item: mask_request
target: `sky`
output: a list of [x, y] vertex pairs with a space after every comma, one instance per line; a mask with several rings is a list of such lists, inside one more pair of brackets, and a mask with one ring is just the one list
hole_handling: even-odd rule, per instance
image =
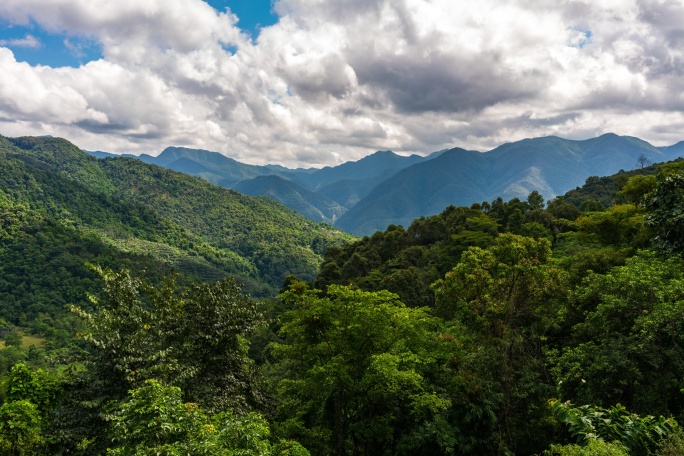
[[207, 0], [1, 0], [0, 5], [0, 134], [5, 136], [48, 135], [63, 137], [88, 150], [155, 155], [169, 145], [218, 151], [243, 162], [294, 167], [324, 166], [357, 159], [378, 150], [424, 154], [453, 147], [487, 151], [501, 144], [530, 137], [555, 135], [572, 139], [585, 139], [609, 132], [642, 138], [660, 147], [684, 140], [684, 1], [673, 0]]

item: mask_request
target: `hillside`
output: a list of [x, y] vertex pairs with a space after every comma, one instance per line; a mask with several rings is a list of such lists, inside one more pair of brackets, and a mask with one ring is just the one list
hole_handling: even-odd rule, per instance
[[482, 201], [486, 194], [480, 190], [487, 185], [486, 176], [485, 155], [477, 152], [460, 149], [452, 149], [431, 160], [406, 168], [377, 186], [342, 217], [336, 225], [349, 232], [363, 234], [372, 233], [381, 227], [385, 228], [391, 224], [408, 226], [413, 219], [433, 211], [439, 212], [449, 205], [468, 205], [473, 201]]
[[271, 200], [245, 196], [194, 177], [129, 158], [94, 159], [69, 142], [56, 138], [0, 138], [0, 200], [10, 210], [20, 204], [47, 217], [49, 223], [71, 227], [78, 236], [87, 235], [125, 255], [141, 255], [203, 280], [216, 279], [232, 274], [248, 284], [248, 289], [258, 294], [269, 294], [280, 286], [284, 277], [290, 273], [310, 277], [314, 276], [322, 254], [328, 245], [338, 244], [348, 237], [328, 226], [316, 224]]
[[[681, 228], [669, 214], [681, 214], [682, 161], [587, 179], [585, 184], [545, 205], [542, 195], [533, 191], [525, 200], [500, 198], [467, 207], [448, 206], [440, 213], [342, 244], [345, 237], [296, 215], [267, 198], [251, 198], [181, 173], [126, 158], [90, 159], [62, 139], [0, 138], [0, 375], [5, 393], [2, 409], [36, 417], [30, 440], [20, 442], [25, 454], [130, 454], [160, 450], [157, 429], [181, 429], [165, 441], [180, 454], [210, 453], [218, 448], [258, 445], [263, 454], [336, 454], [335, 431], [341, 423], [364, 453], [423, 454], [541, 454], [569, 447], [586, 427], [604, 439], [586, 443], [586, 454], [595, 454], [611, 443], [615, 455], [679, 454], [684, 401], [681, 397], [684, 283]], [[230, 279], [202, 284], [236, 270], [267, 292], [270, 275], [255, 259], [290, 261], [274, 265], [294, 272], [306, 255], [303, 239], [315, 254], [326, 234], [330, 237], [321, 267], [313, 279], [285, 278], [278, 300], [253, 301]], [[467, 188], [482, 185], [473, 169], [485, 174], [488, 165], [482, 153], [454, 149], [429, 162], [435, 187], [450, 182], [450, 162], [465, 163], [456, 179]], [[261, 176], [261, 180], [293, 184], [277, 176]], [[234, 436], [251, 431], [248, 445]], [[614, 441], [627, 442], [634, 451], [625, 452]], [[115, 269], [85, 268], [84, 261]], [[406, 190], [411, 190], [413, 173], [406, 173]], [[494, 425], [500, 418], [510, 423], [507, 429]], [[661, 452], [664, 443], [678, 451]], [[586, 426], [577, 432], [576, 418]]]
[[347, 209], [335, 201], [321, 194], [309, 190], [294, 182], [275, 175], [268, 176], [259, 176], [253, 179], [243, 180], [235, 185], [235, 190], [246, 195], [257, 196], [265, 196], [279, 202], [312, 220], [333, 223]]
[[[227, 188], [233, 188], [243, 193], [253, 196], [266, 196], [275, 200], [316, 222], [332, 222], [369, 193], [377, 185], [400, 170], [431, 158], [414, 155], [407, 157], [398, 155], [390, 151], [380, 151], [354, 162], [347, 162], [337, 166], [318, 169], [290, 169], [276, 165], [257, 166], [242, 163], [216, 152], [178, 147], [169, 147], [156, 157], [144, 153], [138, 157], [141, 161], [195, 176]], [[88, 152], [93, 156], [99, 158], [110, 158], [116, 156], [105, 152]]]
[[[229, 188], [236, 188], [249, 194], [268, 196], [313, 220], [333, 222], [342, 229], [360, 235], [369, 234], [393, 224], [408, 225], [414, 218], [438, 213], [447, 205], [465, 205], [501, 197], [505, 200], [524, 198], [534, 190], [549, 200], [583, 184], [589, 176], [604, 176], [637, 167], [640, 156], [647, 164], [671, 160], [684, 154], [684, 142], [666, 147], [656, 147], [638, 138], [606, 134], [599, 137], [581, 141], [564, 139], [555, 136], [529, 139], [504, 144], [488, 152], [465, 152], [458, 148], [436, 152], [427, 156], [401, 156], [389, 151], [380, 151], [356, 161], [319, 169], [289, 169], [274, 165], [262, 166], [243, 164], [215, 152], [181, 148], [168, 148], [157, 157], [142, 154], [141, 160], [194, 175]], [[92, 155], [107, 157], [105, 153], [97, 152]], [[281, 179], [267, 178], [262, 176], [275, 176]]]
[[659, 149], [640, 139], [607, 134], [600, 137], [582, 141], [568, 140], [556, 137], [534, 138], [503, 145], [487, 153], [468, 152], [456, 149], [448, 151], [433, 159], [404, 169], [386, 180], [372, 191], [338, 221], [337, 226], [354, 234], [362, 235], [385, 229], [389, 224], [409, 225], [410, 221], [420, 216], [438, 214], [446, 205], [468, 205], [501, 197], [505, 200], [516, 198], [524, 199], [531, 191], [537, 191], [548, 201], [584, 183], [588, 176], [602, 176], [615, 173], [621, 169], [627, 170], [634, 169], [641, 155], [652, 162], [661, 162], [675, 157], [681, 149], [676, 147]]

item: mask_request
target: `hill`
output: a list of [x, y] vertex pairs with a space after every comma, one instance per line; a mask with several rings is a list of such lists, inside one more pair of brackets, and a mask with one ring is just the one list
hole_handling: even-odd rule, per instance
[[546, 199], [552, 199], [585, 182], [587, 177], [612, 174], [622, 169], [634, 169], [641, 155], [651, 162], [661, 162], [673, 157], [679, 150], [675, 148], [662, 150], [636, 138], [607, 134], [600, 137], [582, 141], [576, 141], [553, 137], [528, 139], [500, 146], [487, 153], [468, 152], [461, 149], [450, 150], [431, 160], [411, 166], [397, 173], [375, 188], [337, 222], [337, 226], [354, 234], [361, 235], [384, 229], [390, 224], [401, 224], [407, 226], [410, 221], [421, 216], [437, 214], [450, 204], [464, 206], [501, 197], [505, 200], [524, 198], [532, 191], [537, 191]]
[[367, 234], [375, 231], [380, 227], [386, 227], [391, 224], [408, 226], [412, 220], [435, 209], [439, 212], [449, 205], [468, 205], [473, 201], [481, 201], [485, 194], [480, 191], [486, 184], [485, 154], [461, 149], [453, 149], [443, 153], [436, 158], [404, 169], [377, 186], [342, 217], [336, 225], [349, 232]]
[[[488, 152], [467, 152], [458, 148], [437, 152], [427, 156], [401, 156], [389, 151], [380, 151], [356, 161], [319, 169], [289, 169], [275, 165], [259, 166], [243, 164], [215, 152], [181, 148], [168, 148], [157, 157], [140, 156], [141, 160], [194, 175], [229, 188], [237, 188], [251, 195], [267, 196], [316, 221], [330, 221], [346, 231], [361, 235], [384, 229], [391, 224], [408, 225], [414, 218], [438, 213], [448, 205], [467, 205], [500, 197], [504, 199], [525, 198], [531, 191], [538, 191], [547, 201], [583, 184], [588, 177], [610, 175], [621, 170], [630, 170], [645, 164], [671, 160], [684, 154], [684, 142], [666, 147], [656, 147], [638, 138], [606, 134], [599, 137], [580, 141], [565, 139], [553, 136], [527, 139], [502, 145]], [[276, 176], [282, 179], [258, 179], [262, 176]], [[97, 156], [106, 156], [98, 151]]]
[[[214, 280], [231, 274], [245, 283], [249, 292], [259, 295], [270, 295], [281, 286], [285, 276], [292, 273], [313, 279], [323, 252], [330, 245], [336, 245], [349, 238], [330, 226], [315, 223], [271, 200], [246, 196], [194, 177], [129, 158], [93, 158], [65, 140], [57, 138], [0, 138], [0, 203], [4, 216], [2, 229], [7, 233], [21, 233], [29, 237], [28, 245], [39, 244], [54, 248], [46, 239], [59, 238], [62, 244], [75, 246], [94, 245], [98, 247], [73, 257], [74, 271], [65, 270], [64, 284], [73, 275], [86, 275], [83, 261], [98, 262], [106, 256], [105, 266], [140, 263], [139, 272], [153, 264], [152, 269], [182, 272], [191, 280]], [[11, 234], [0, 249], [6, 271], [22, 270], [17, 264], [23, 259], [8, 254], [18, 248]], [[37, 256], [30, 267], [37, 269], [60, 267], [52, 258]], [[5, 278], [5, 290], [22, 285]]]
[[253, 179], [241, 181], [235, 186], [235, 190], [246, 195], [259, 196], [266, 196], [281, 203], [312, 220], [333, 223], [347, 209], [335, 201], [321, 194], [309, 190], [294, 182], [275, 175], [268, 176], [259, 176]]

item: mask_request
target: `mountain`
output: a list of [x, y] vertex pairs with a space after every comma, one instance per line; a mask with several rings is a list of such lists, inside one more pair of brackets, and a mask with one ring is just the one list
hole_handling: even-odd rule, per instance
[[200, 177], [224, 187], [231, 188], [240, 181], [253, 178], [262, 175], [284, 175], [295, 174], [283, 167], [283, 170], [275, 168], [241, 163], [220, 153], [197, 149], [192, 149], [180, 147], [168, 147], [158, 156], [147, 162], [171, 169]]
[[[380, 151], [354, 162], [348, 162], [337, 166], [320, 169], [291, 169], [276, 165], [267, 165], [263, 166], [244, 164], [216, 152], [178, 147], [169, 147], [157, 156], [143, 154], [138, 157], [141, 161], [192, 175], [227, 188], [235, 188], [244, 193], [254, 196], [268, 196], [314, 221], [332, 222], [366, 195], [375, 186], [400, 170], [430, 158], [416, 155], [405, 157], [389, 151]], [[99, 159], [113, 156], [105, 152], [88, 152]], [[261, 176], [275, 176], [281, 179], [257, 179]]]
[[253, 179], [241, 181], [235, 186], [235, 190], [246, 195], [259, 196], [266, 196], [279, 202], [312, 220], [333, 223], [347, 209], [335, 201], [321, 194], [308, 190], [296, 183], [275, 175], [268, 176], [259, 176]]
[[292, 170], [276, 165], [259, 166], [244, 164], [215, 152], [170, 147], [157, 157], [140, 156], [141, 160], [200, 177], [228, 188], [235, 188], [247, 194], [267, 196], [316, 221], [328, 221], [351, 233], [362, 235], [385, 229], [390, 224], [406, 225], [417, 217], [439, 213], [448, 205], [467, 205], [501, 197], [505, 200], [524, 198], [532, 191], [537, 191], [547, 199], [552, 199], [584, 183], [589, 176], [604, 176], [652, 163], [670, 160], [684, 154], [684, 141], [671, 146], [658, 148], [638, 138], [606, 134], [599, 137], [581, 141], [565, 139], [553, 136], [527, 139], [502, 145], [488, 152], [466, 151], [458, 148], [440, 151], [427, 156], [401, 156], [390, 151], [379, 151], [357, 161], [320, 169], [302, 169]]
[[[185, 174], [144, 163], [140, 160], [122, 157], [99, 159], [90, 156], [65, 140], [57, 138], [0, 138], [0, 204], [7, 212], [21, 206], [45, 219], [44, 225], [66, 227], [80, 237], [87, 237], [117, 253], [118, 257], [146, 257], [153, 264], [203, 280], [212, 280], [232, 274], [248, 285], [249, 291], [261, 295], [271, 294], [280, 287], [285, 276], [291, 274], [312, 278], [315, 274], [322, 254], [329, 245], [338, 245], [350, 238], [329, 226], [317, 224], [269, 199], [246, 196]], [[39, 228], [27, 227], [28, 232], [33, 233]], [[47, 265], [35, 264], [39, 269]]]
[[673, 145], [664, 147], [658, 147], [668, 158], [668, 160], [672, 160], [676, 158], [684, 156], [684, 141], [681, 141]]
[[350, 180], [374, 180], [378, 183], [386, 177], [400, 170], [426, 160], [430, 158], [416, 155], [412, 155], [407, 157], [398, 155], [391, 151], [378, 151], [357, 161], [344, 163], [334, 167], [326, 167], [306, 175], [298, 177], [300, 181], [312, 189], [317, 189], [323, 186], [328, 186], [341, 181]]
[[230, 189], [241, 181], [264, 175], [276, 175], [285, 177], [296, 176], [300, 174], [306, 174], [316, 171], [315, 169], [290, 169], [277, 165], [258, 166], [243, 163], [217, 152], [181, 147], [168, 147], [156, 156], [145, 154], [137, 156], [129, 154], [118, 155], [100, 151], [85, 151], [89, 154], [97, 158], [127, 157], [136, 158], [146, 163], [156, 165], [202, 178]]
[[370, 193], [340, 218], [336, 225], [349, 232], [366, 234], [376, 231], [381, 225], [384, 229], [391, 224], [408, 226], [412, 220], [440, 206], [442, 211], [449, 204], [468, 205], [473, 201], [481, 201], [485, 194], [480, 190], [487, 185], [487, 176], [485, 154], [457, 148], [445, 152], [435, 158], [404, 169], [375, 187]]
[[502, 145], [489, 152], [483, 153], [454, 149], [445, 152], [433, 159], [405, 168], [380, 184], [340, 218], [336, 225], [349, 232], [359, 235], [369, 234], [377, 230], [383, 230], [390, 224], [401, 224], [407, 226], [410, 221], [421, 216], [440, 213], [447, 205], [470, 205], [476, 202], [489, 201], [499, 197], [508, 200], [516, 197], [523, 199], [534, 189], [550, 200], [584, 183], [587, 177], [612, 174], [622, 169], [633, 169], [642, 155], [652, 162], [661, 162], [670, 158], [673, 152], [669, 154], [637, 138], [608, 134], [581, 142], [555, 137], [534, 138]]

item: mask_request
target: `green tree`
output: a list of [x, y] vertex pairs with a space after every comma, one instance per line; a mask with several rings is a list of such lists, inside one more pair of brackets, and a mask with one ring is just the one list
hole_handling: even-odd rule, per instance
[[70, 448], [82, 442], [92, 441], [87, 447], [88, 454], [101, 454], [104, 450], [102, 413], [107, 404], [124, 398], [128, 390], [142, 387], [145, 381], [154, 379], [181, 389], [184, 401], [197, 403], [210, 414], [231, 409], [238, 414], [244, 414], [256, 408], [265, 406], [266, 398], [262, 395], [256, 367], [248, 356], [249, 343], [246, 337], [265, 322], [258, 304], [242, 293], [233, 279], [178, 290], [171, 276], [161, 288], [156, 288], [125, 271], [118, 273], [96, 268], [103, 280], [103, 297], [91, 296], [93, 310], [77, 307], [71, 309], [83, 319], [82, 339], [87, 343], [87, 350], [81, 362], [87, 369], [76, 369], [65, 377], [66, 399], [60, 409], [55, 430], [55, 447]]
[[577, 217], [577, 228], [584, 244], [594, 243], [611, 246], [629, 246], [639, 248], [646, 247], [650, 241], [650, 232], [644, 225], [643, 209], [632, 204], [614, 205], [604, 212], [591, 212]]
[[681, 253], [684, 249], [684, 174], [678, 174], [666, 175], [663, 171], [658, 177], [658, 182], [655, 190], [646, 199], [646, 206], [647, 210], [646, 223], [656, 230], [655, 243], [659, 248], [668, 253]]
[[73, 311], [83, 318], [86, 329], [80, 336], [90, 343], [93, 367], [98, 374], [108, 376], [115, 390], [139, 386], [147, 379], [158, 379], [181, 388], [189, 401], [197, 402], [211, 412], [231, 408], [241, 412], [248, 410], [262, 400], [258, 392], [255, 368], [247, 355], [248, 345], [247, 336], [264, 324], [264, 317], [257, 304], [244, 294], [232, 278], [210, 284], [195, 286], [183, 291], [177, 290], [174, 280], [170, 277], [159, 290], [126, 272], [117, 273], [96, 268], [104, 281], [104, 298], [90, 297], [96, 310], [91, 312], [79, 307], [72, 307]]
[[272, 345], [285, 377], [279, 384], [281, 423], [281, 432], [303, 442], [318, 454], [396, 454], [402, 447], [406, 452], [417, 451], [415, 445], [426, 444], [416, 437], [429, 434], [430, 423], [450, 404], [435, 392], [425, 376], [436, 364], [434, 348], [437, 322], [424, 308], [408, 308], [389, 292], [365, 292], [331, 284], [325, 297], [319, 296], [319, 291], [299, 288], [286, 291], [280, 298], [294, 309], [282, 315], [283, 325], [281, 332], [284, 342]]
[[545, 202], [544, 198], [538, 191], [534, 190], [528, 194], [527, 202], [531, 209], [543, 209]]
[[629, 178], [626, 183], [618, 193], [618, 196], [625, 198], [629, 202], [636, 205], [642, 203], [646, 195], [653, 191], [656, 187], [657, 181], [656, 176], [652, 175], [636, 175]]
[[5, 403], [25, 400], [30, 402], [35, 405], [42, 415], [46, 417], [56, 406], [61, 394], [61, 388], [57, 378], [45, 372], [41, 369], [33, 370], [22, 363], [14, 365], [2, 384], [2, 390]]
[[[436, 310], [456, 328], [451, 333], [461, 344], [463, 353], [458, 362], [452, 363], [453, 377], [472, 390], [487, 391], [476, 401], [487, 406], [495, 420], [489, 448], [479, 448], [478, 452], [518, 452], [527, 454], [547, 448], [549, 442], [544, 437], [544, 424], [547, 415], [546, 400], [553, 391], [544, 363], [542, 344], [563, 296], [565, 275], [551, 264], [549, 240], [535, 239], [505, 233], [497, 238], [497, 244], [489, 249], [472, 248], [464, 253], [459, 264], [441, 280], [433, 285], [437, 299]], [[474, 415], [488, 419], [482, 412], [482, 406], [472, 404]], [[460, 390], [469, 391], [463, 385]]]
[[20, 401], [6, 402], [0, 407], [0, 449], [3, 455], [14, 456], [29, 456], [37, 454], [42, 444], [41, 430], [42, 426], [41, 414], [36, 405], [26, 400], [18, 400]]
[[[239, 416], [230, 411], [226, 411], [213, 415], [208, 414], [196, 404], [183, 402], [181, 390], [176, 387], [165, 387], [157, 380], [147, 380], [143, 386], [129, 392], [128, 399], [116, 408], [109, 418], [115, 447], [107, 449], [107, 454], [114, 456], [199, 455], [204, 454], [234, 456], [267, 456], [281, 453], [273, 448], [269, 440], [269, 427], [264, 418], [255, 413]], [[305, 456], [309, 453], [295, 443], [290, 443], [290, 450], [295, 449], [290, 454]]]
[[15, 330], [9, 332], [5, 337], [4, 342], [7, 347], [13, 346], [14, 347], [21, 347], [23, 342], [23, 336], [19, 331]]
[[558, 340], [558, 350], [548, 352], [556, 382], [561, 382], [560, 389], [564, 397], [580, 403], [604, 406], [619, 403], [641, 415], [678, 415], [684, 411], [684, 399], [680, 391], [684, 374], [684, 268], [681, 259], [671, 258], [664, 261], [652, 252], [644, 251], [626, 261], [624, 266], [612, 268], [607, 274], [590, 273], [581, 286], [571, 293], [567, 308], [560, 315], [571, 320], [572, 329], [569, 336]]

